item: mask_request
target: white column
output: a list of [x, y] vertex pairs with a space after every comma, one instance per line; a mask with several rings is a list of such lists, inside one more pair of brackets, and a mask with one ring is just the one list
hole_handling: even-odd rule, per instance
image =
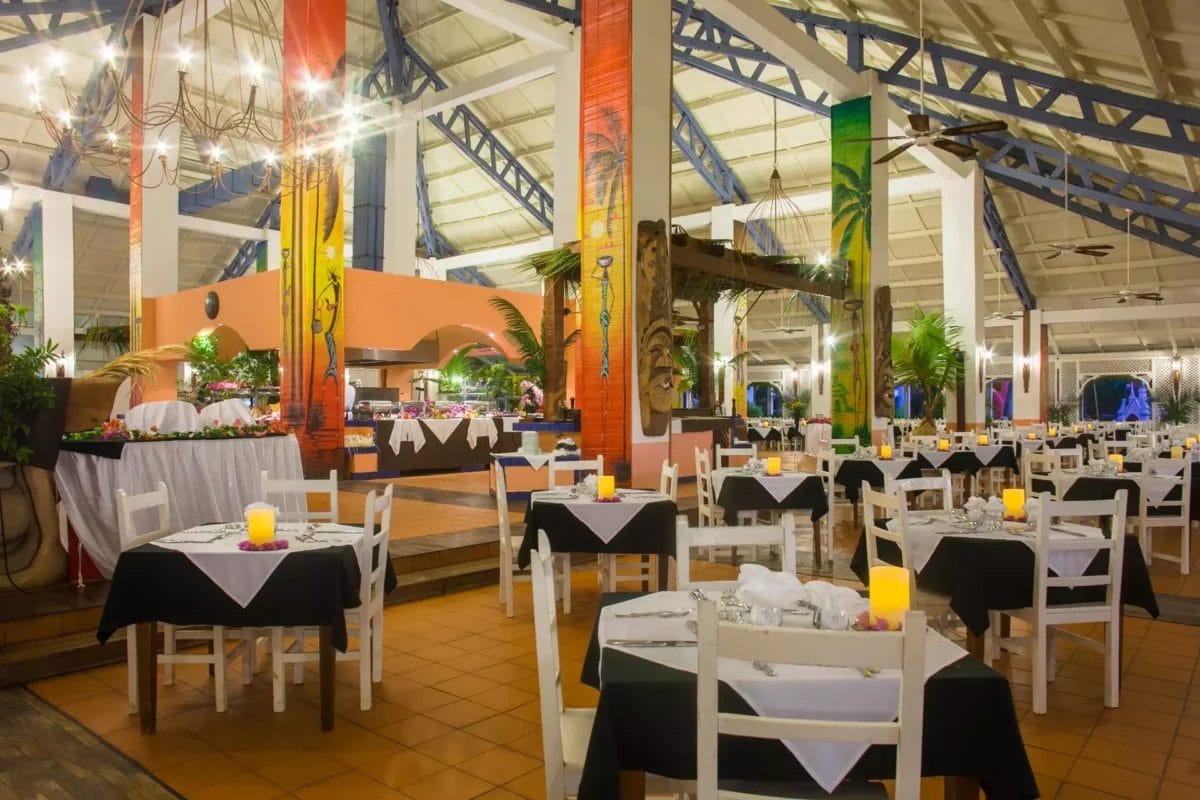
[[[735, 348], [736, 326], [735, 321], [737, 302], [719, 298], [715, 304], [713, 320], [713, 349], [724, 358], [733, 357]], [[735, 204], [726, 204], [712, 208], [710, 238], [716, 240], [727, 240], [731, 242], [735, 241], [735, 220], [734, 216]], [[726, 368], [724, 386], [714, 386], [714, 393], [717, 398], [724, 398], [724, 405], [727, 412], [731, 411], [735, 377], [735, 370]], [[740, 413], [745, 414], [745, 409], [739, 409]]]
[[1041, 421], [1042, 389], [1043, 380], [1041, 359], [1042, 343], [1042, 310], [1034, 309], [1025, 313], [1025, 317], [1014, 322], [1013, 341], [1013, 421], [1017, 424], [1034, 424]]
[[419, 145], [416, 121], [402, 120], [387, 132], [387, 148], [385, 186], [385, 208], [383, 272], [413, 276], [416, 268], [416, 245], [418, 226], [417, 193], [417, 149]]
[[73, 211], [70, 196], [48, 193], [42, 201], [41, 222], [41, 277], [42, 283], [41, 342], [53, 341], [64, 357], [65, 376], [73, 376], [76, 357], [74, 339], [75, 324]]
[[579, 41], [573, 34], [570, 38], [570, 49], [560, 55], [555, 68], [555, 100], [554, 115], [555, 141], [553, 155], [553, 187], [554, 197], [553, 240], [556, 247], [580, 240], [580, 82], [581, 78]]
[[[872, 439], [876, 445], [884, 441], [891, 415], [890, 397], [888, 405], [889, 413], [882, 415], [875, 414], [875, 401], [876, 385], [874, 348], [880, 346], [876, 340], [874, 318], [876, 290], [889, 284], [889, 173], [887, 164], [874, 164], [871, 173], [871, 194], [873, 211], [871, 219], [870, 291], [863, 297], [864, 307], [862, 311], [869, 341], [873, 349], [867, 363]], [[886, 87], [879, 81], [877, 73], [872, 69], [869, 73], [871, 136], [877, 138], [872, 145], [872, 161], [876, 160], [886, 153], [893, 143], [878, 139], [889, 135], [889, 110], [891, 102], [888, 97]]]
[[809, 417], [829, 417], [831, 410], [830, 373], [829, 368], [831, 355], [826, 342], [830, 327], [815, 322], [810, 329], [810, 350], [811, 356], [809, 376], [811, 381]]
[[984, 267], [982, 230], [983, 176], [981, 170], [976, 164], [966, 177], [947, 176], [942, 179], [941, 204], [944, 313], [961, 327], [965, 366], [964, 419], [957, 419], [958, 398], [953, 394], [947, 397], [947, 420], [958, 423], [963, 429], [982, 424], [985, 419], [984, 395], [979, 384], [979, 364], [984, 341], [983, 297]]
[[266, 242], [267, 252], [267, 262], [266, 267], [268, 271], [274, 271], [280, 269], [282, 256], [281, 247], [281, 238], [279, 229], [268, 229]]
[[[157, 297], [179, 292], [178, 185], [162, 177], [161, 158], [164, 154], [170, 169], [178, 168], [180, 153], [180, 128], [178, 123], [149, 130], [143, 144], [140, 220], [131, 220], [131, 224], [141, 226], [141, 293], [142, 297]], [[155, 17], [143, 15], [139, 22], [143, 26], [141, 63], [145, 96], [144, 106], [173, 103], [178, 95], [179, 78], [175, 66], [175, 55], [179, 48], [179, 29], [164, 25], [160, 36], [157, 31], [159, 23]], [[203, 81], [199, 59], [194, 59], [189, 80], [194, 83]]]

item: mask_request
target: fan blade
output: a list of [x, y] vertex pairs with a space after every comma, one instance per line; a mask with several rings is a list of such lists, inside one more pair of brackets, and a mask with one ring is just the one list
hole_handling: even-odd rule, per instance
[[889, 136], [869, 138], [863, 138], [847, 139], [842, 141], [849, 142], [853, 142], [858, 143], [876, 141], [886, 141], [908, 139], [912, 138], [907, 135], [898, 135], [894, 136]]
[[1085, 244], [1080, 244], [1077, 250], [1081, 251], [1085, 250], [1100, 251], [1110, 251], [1113, 249], [1113, 245], [1099, 244]]
[[1110, 254], [1108, 251], [1094, 248], [1084, 247], [1077, 247], [1074, 252], [1081, 255], [1096, 257], [1104, 257]]
[[1056, 250], [1049, 255], [1045, 255], [1045, 260], [1051, 260], [1057, 258], [1062, 255], [1062, 250]]
[[939, 135], [948, 136], [952, 136], [979, 133], [1007, 131], [1007, 123], [999, 120], [991, 120], [991, 121], [972, 123], [946, 128], [941, 131]]
[[1121, 296], [1118, 294], [1107, 294], [1105, 295], [1093, 297], [1089, 299], [1093, 302], [1115, 299], [1119, 298]]
[[1138, 299], [1154, 301], [1155, 302], [1162, 302], [1164, 298], [1162, 295], [1156, 292], [1149, 292], [1145, 293], [1139, 293], [1135, 295]]
[[1127, 303], [1129, 298], [1126, 296], [1120, 296], [1118, 300], [1117, 299], [1117, 304], [1125, 304]]
[[909, 141], [904, 144], [894, 149], [882, 157], [873, 162], [875, 164], [883, 164], [895, 158], [913, 146], [914, 142]]
[[930, 117], [926, 114], [909, 114], [908, 118], [912, 131], [920, 133], [926, 133], [930, 131]]
[[977, 154], [977, 150], [970, 146], [962, 144], [951, 139], [937, 138], [932, 143], [934, 146], [947, 151], [964, 159], [971, 158]]

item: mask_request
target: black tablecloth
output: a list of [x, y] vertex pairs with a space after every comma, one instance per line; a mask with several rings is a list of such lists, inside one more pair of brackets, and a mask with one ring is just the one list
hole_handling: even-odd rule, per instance
[[[234, 601], [182, 552], [147, 544], [123, 552], [117, 562], [96, 636], [104, 644], [117, 630], [139, 622], [162, 622], [183, 625], [221, 625], [231, 627], [332, 626], [334, 647], [343, 651], [347, 648], [346, 610], [359, 606], [360, 572], [355, 549], [348, 544], [287, 554], [246, 608]], [[396, 578], [388, 558], [384, 588], [388, 593], [396, 587]]]
[[563, 503], [547, 502], [531, 502], [526, 513], [524, 537], [518, 555], [518, 565], [523, 569], [528, 567], [531, 561], [531, 552], [536, 547], [539, 529], [546, 531], [552, 552], [588, 553], [652, 554], [673, 557], [675, 553], [675, 533], [678, 510], [676, 504], [668, 499], [646, 503], [608, 543], [604, 542]]
[[729, 474], [723, 478], [717, 502], [724, 511], [725, 523], [736, 526], [738, 511], [773, 510], [810, 510], [814, 522], [822, 517], [829, 510], [825, 488], [820, 476], [810, 475], [780, 502], [752, 475]]
[[[1128, 490], [1127, 515], [1134, 516], [1139, 513], [1140, 501], [1140, 486], [1135, 478], [1125, 478], [1097, 476], [1081, 476], [1074, 481], [1068, 489], [1063, 499], [1068, 500], [1097, 500], [1112, 499], [1120, 489]], [[1192, 521], [1200, 520], [1200, 471], [1194, 464], [1190, 487], [1190, 501], [1189, 514]], [[1034, 479], [1031, 483], [1031, 489], [1036, 492], [1055, 492], [1054, 486], [1051, 481], [1043, 479]], [[1164, 499], [1170, 501], [1177, 501], [1181, 499], [1180, 487], [1173, 487]], [[1124, 463], [1126, 471], [1141, 472], [1141, 463], [1128, 461]]]
[[125, 446], [150, 446], [181, 441], [218, 441], [235, 440], [241, 438], [261, 438], [288, 435], [286, 434], [267, 434], [263, 437], [198, 437], [187, 439], [132, 440], [63, 440], [60, 447], [61, 452], [72, 452], [112, 459], [119, 459]]
[[[854, 503], [858, 502], [861, 492], [861, 483], [866, 480], [873, 489], [881, 489], [885, 483], [885, 476], [872, 459], [854, 459], [843, 460], [834, 478], [835, 483], [844, 487], [847, 499]], [[907, 479], [921, 476], [922, 465], [919, 460], [913, 459], [897, 474], [896, 479]]]
[[[610, 800], [617, 797], [619, 770], [643, 771], [681, 780], [696, 779], [696, 675], [666, 667], [624, 652], [609, 650], [604, 657], [603, 686], [599, 679], [600, 648], [595, 628], [583, 664], [582, 682], [601, 690], [578, 795], [581, 800]], [[1008, 680], [979, 661], [966, 656], [932, 676], [925, 686], [925, 701], [922, 773], [929, 776], [954, 775], [977, 778], [989, 799], [1038, 797], [1038, 790], [1021, 738]], [[722, 737], [720, 741], [721, 778], [761, 781], [796, 781], [810, 778], [788, 749], [778, 741]], [[877, 746], [868, 751], [849, 774], [852, 779], [891, 778], [895, 769], [895, 747]], [[721, 683], [718, 700], [721, 711], [745, 714], [755, 713], [735, 691]], [[632, 593], [604, 594], [600, 607], [637, 597]]]
[[[962, 536], [945, 536], [917, 577], [918, 586], [950, 598], [950, 606], [973, 634], [981, 635], [988, 629], [988, 611], [1030, 607], [1034, 600], [1035, 551], [1023, 542]], [[1142, 551], [1135, 537], [1125, 536], [1121, 596], [1123, 603], [1140, 607], [1155, 617], [1160, 613]], [[1054, 588], [1050, 592], [1047, 600], [1052, 604], [1102, 601], [1105, 593], [1103, 587], [1087, 587], [1078, 589]], [[869, 582], [865, 534], [860, 539], [851, 561], [851, 568], [863, 583]], [[895, 543], [879, 540], [879, 557], [890, 563], [901, 564], [900, 552]], [[1084, 572], [1088, 575], [1097, 574], [1107, 568], [1107, 553], [1101, 553]]]
[[776, 428], [772, 428], [763, 434], [751, 427], [747, 429], [746, 439], [750, 442], [762, 442], [781, 441], [782, 437], [782, 432]]
[[1018, 463], [1015, 448], [1004, 444], [1000, 449], [988, 462], [984, 463], [975, 449], [960, 450], [952, 452], [946, 460], [939, 465], [935, 465], [929, 458], [927, 453], [918, 451], [917, 458], [923, 469], [949, 470], [952, 474], [968, 474], [973, 475], [983, 468], [1007, 468], [1018, 472]]

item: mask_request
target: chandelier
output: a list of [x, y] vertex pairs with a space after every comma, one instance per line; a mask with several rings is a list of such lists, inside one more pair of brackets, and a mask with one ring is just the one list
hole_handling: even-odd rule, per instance
[[[149, 99], [137, 102], [132, 71], [140, 62], [128, 52], [129, 36], [114, 35], [92, 59], [101, 69], [81, 92], [72, 89], [66, 78], [69, 56], [59, 48], [51, 49], [44, 63], [25, 71], [31, 104], [56, 146], [104, 172], [113, 170], [146, 188], [178, 183], [183, 170], [209, 175], [217, 186], [224, 188], [224, 176], [229, 166], [259, 161], [265, 167], [254, 176], [257, 191], [274, 193], [277, 181], [293, 189], [314, 185], [339, 166], [363, 126], [362, 108], [342, 96], [343, 63], [329, 81], [307, 76], [291, 82], [284, 93], [280, 29], [270, 0], [184, 0], [175, 23], [161, 25], [142, 43], [140, 65]], [[131, 0], [123, 19], [113, 30], [129, 32], [146, 4], [145, 0]], [[134, 155], [134, 141], [140, 136], [143, 155], [139, 164]], [[189, 139], [195, 152], [183, 153]]]

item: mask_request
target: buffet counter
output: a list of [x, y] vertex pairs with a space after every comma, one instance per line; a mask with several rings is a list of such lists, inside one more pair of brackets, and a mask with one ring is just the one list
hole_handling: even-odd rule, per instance
[[419, 471], [449, 471], [467, 468], [486, 468], [491, 462], [491, 454], [494, 450], [509, 451], [517, 449], [520, 443], [519, 434], [505, 431], [502, 419], [495, 417], [475, 417], [471, 418], [423, 418], [364, 420], [347, 423], [348, 445], [346, 449], [349, 473], [353, 478], [384, 477]]

